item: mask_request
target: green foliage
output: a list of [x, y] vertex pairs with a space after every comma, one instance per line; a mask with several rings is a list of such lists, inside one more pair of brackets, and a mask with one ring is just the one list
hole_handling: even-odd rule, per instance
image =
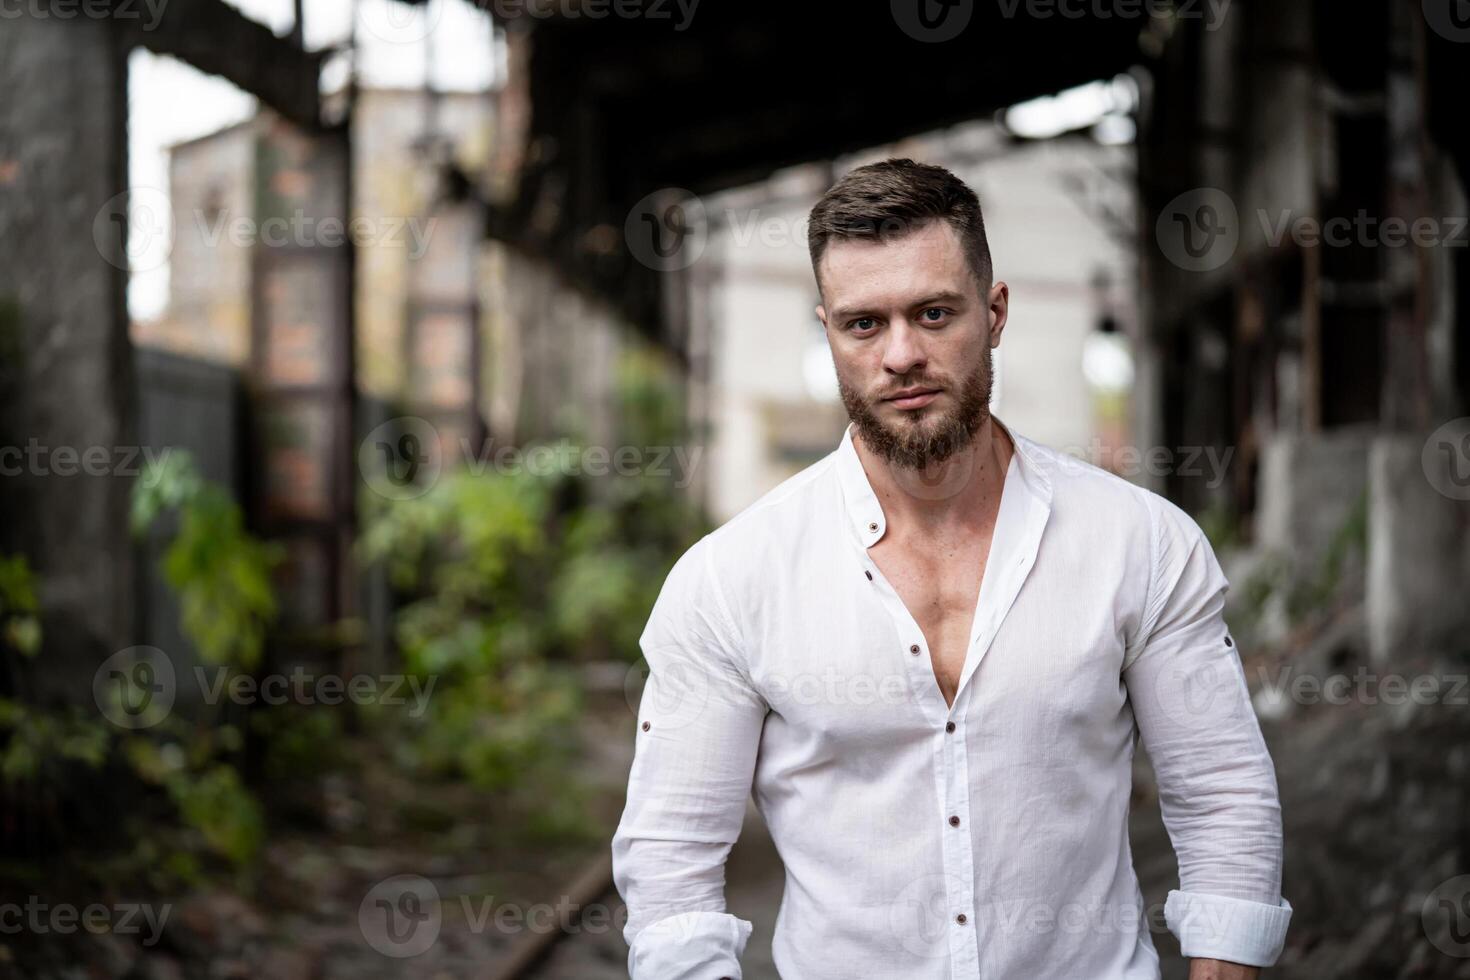
[[260, 804], [245, 786], [233, 766], [213, 760], [215, 739], [236, 740], [239, 733], [226, 725], [187, 744], [134, 737], [127, 740], [124, 752], [133, 769], [146, 781], [164, 788], [188, 827], [200, 836], [209, 849], [238, 866], [247, 865], [258, 852], [264, 838], [265, 820]]
[[0, 748], [0, 780], [9, 785], [26, 782], [59, 780], [68, 765], [76, 763], [95, 769], [103, 765], [109, 753], [112, 731], [106, 724], [77, 710], [49, 711], [35, 708], [19, 701], [0, 699], [0, 728], [7, 736]]
[[35, 589], [34, 576], [25, 557], [21, 555], [0, 558], [0, 642], [25, 656], [32, 657], [38, 652], [41, 640], [40, 611]]
[[580, 696], [573, 664], [587, 658], [637, 659], [637, 638], [670, 565], [701, 527], [694, 513], [655, 479], [622, 477], [595, 489], [588, 478], [517, 473], [449, 473], [430, 492], [407, 500], [364, 499], [360, 554], [367, 563], [381, 563], [407, 599], [397, 614], [394, 634], [407, 670], [436, 685], [425, 716], [412, 725], [398, 749], [400, 761], [444, 774], [459, 774], [486, 788], [524, 789], [564, 782], [565, 767], [575, 751]]
[[162, 560], [165, 578], [181, 603], [181, 630], [196, 646], [202, 659], [211, 664], [229, 664], [249, 670], [260, 662], [267, 629], [278, 613], [270, 573], [282, 556], [278, 546], [257, 540], [246, 530], [240, 509], [223, 488], [202, 480], [187, 453], [172, 450], [150, 465], [135, 487], [132, 504], [133, 533], [143, 535], [163, 513], [175, 512], [178, 524]]
[[1257, 625], [1273, 603], [1280, 602], [1289, 624], [1298, 624], [1328, 610], [1337, 598], [1342, 585], [1343, 576], [1350, 562], [1366, 554], [1368, 499], [1365, 490], [1357, 499], [1340, 526], [1335, 531], [1322, 557], [1314, 567], [1302, 570], [1286, 554], [1274, 553], [1266, 556], [1257, 569], [1242, 585], [1241, 626]]

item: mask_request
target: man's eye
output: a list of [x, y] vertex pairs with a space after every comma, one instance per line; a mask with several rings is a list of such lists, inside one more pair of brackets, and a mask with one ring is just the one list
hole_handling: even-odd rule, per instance
[[927, 308], [921, 314], [921, 319], [929, 323], [938, 323], [943, 321], [948, 312], [942, 308]]
[[855, 332], [864, 332], [875, 327], [876, 323], [875, 318], [864, 317], [866, 318], [860, 318], [850, 322], [849, 329]]

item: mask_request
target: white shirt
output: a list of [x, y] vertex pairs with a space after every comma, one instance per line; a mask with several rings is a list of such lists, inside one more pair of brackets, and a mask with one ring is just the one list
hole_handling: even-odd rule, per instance
[[716, 980], [742, 977], [738, 960], [754, 927], [724, 911], [724, 864], [751, 790], [785, 866], [785, 890], [773, 937], [773, 959], [783, 979], [1149, 978], [1161, 976], [1128, 846], [1131, 763], [1140, 732], [1156, 771], [1163, 816], [1178, 858], [1182, 888], [1169, 893], [1164, 914], [1185, 955], [1271, 966], [1281, 951], [1292, 907], [1279, 896], [1282, 850], [1276, 780], [1222, 612], [1226, 581], [1197, 523], [1160, 496], [1017, 435], [954, 705], [944, 703], [922, 631], [866, 550], [885, 534], [885, 516], [853, 445], [851, 427], [836, 451], [786, 482], [691, 548], [670, 572], [640, 642], [650, 671], [642, 699], [626, 806], [612, 844], [615, 882], [628, 907], [629, 970], [633, 980]]

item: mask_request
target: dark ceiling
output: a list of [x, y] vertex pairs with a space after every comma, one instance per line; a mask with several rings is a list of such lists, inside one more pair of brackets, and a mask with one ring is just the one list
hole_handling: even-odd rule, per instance
[[624, 0], [648, 17], [534, 17], [490, 3], [515, 45], [526, 45], [530, 104], [529, 139], [513, 197], [492, 217], [491, 233], [555, 258], [577, 281], [615, 299], [640, 326], [656, 327], [659, 285], [656, 275], [632, 261], [619, 237], [630, 208], [655, 189], [677, 186], [700, 194], [758, 180], [787, 165], [818, 161], [966, 120], [986, 117], [999, 108], [1091, 80], [1113, 76], [1141, 61], [1139, 35], [1160, 27], [1141, 11], [1135, 17], [1081, 15], [1096, 5], [1067, 0], [898, 0], [883, 2], [765, 4], [739, 0], [700, 0], [689, 18], [674, 0]]

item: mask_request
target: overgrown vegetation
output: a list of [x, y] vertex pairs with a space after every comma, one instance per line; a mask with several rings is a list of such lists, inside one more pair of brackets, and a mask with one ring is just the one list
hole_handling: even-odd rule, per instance
[[[248, 867], [264, 839], [264, 813], [233, 762], [244, 742], [238, 729], [215, 719], [189, 720], [174, 714], [143, 730], [120, 728], [84, 707], [39, 705], [21, 697], [0, 699], [0, 732], [4, 733], [0, 772], [8, 794], [20, 795], [27, 787], [65, 787], [75, 767], [122, 775], [162, 792], [178, 826], [165, 835], [133, 829], [125, 835], [133, 850], [114, 869], [124, 874], [144, 873], [160, 888], [199, 876], [207, 860], [218, 859], [238, 872]], [[167, 523], [163, 573], [181, 601], [181, 629], [207, 662], [241, 668], [257, 665], [276, 609], [269, 582], [277, 551], [247, 533], [240, 510], [224, 490], [201, 479], [186, 453], [169, 453], [134, 486], [133, 529], [140, 536], [161, 519]], [[38, 658], [43, 646], [33, 574], [22, 557], [0, 559], [0, 616], [6, 657]]]

